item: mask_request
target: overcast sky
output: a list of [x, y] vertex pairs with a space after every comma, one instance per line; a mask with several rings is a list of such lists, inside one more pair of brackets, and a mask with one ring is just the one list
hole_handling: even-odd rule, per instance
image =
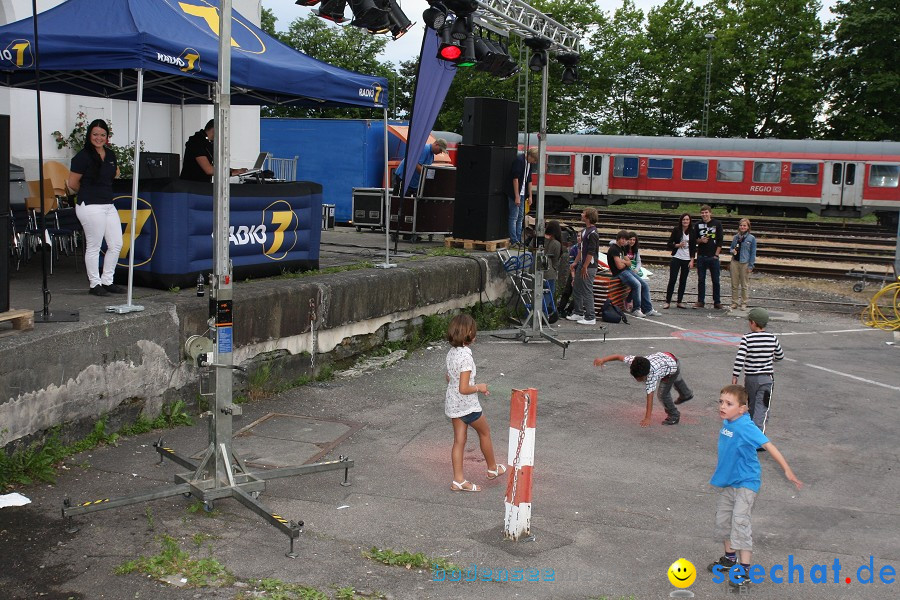
[[[397, 0], [404, 12], [411, 21], [415, 22], [415, 27], [397, 41], [390, 40], [380, 59], [396, 63], [406, 60], [414, 60], [418, 55], [422, 41], [422, 13], [428, 6], [427, 0]], [[313, 10], [317, 10], [318, 6], [311, 8], [297, 5], [291, 0], [262, 0], [263, 7], [271, 9], [274, 13], [278, 20], [276, 26], [277, 30], [285, 30], [293, 20], [299, 17], [304, 17]], [[608, 13], [612, 13], [622, 5], [622, 0], [599, 0], [599, 4], [602, 10]], [[634, 0], [636, 6], [646, 14], [653, 6], [664, 4], [663, 0]], [[823, 21], [831, 18], [831, 14], [828, 8], [823, 8], [820, 17]], [[836, 0], [822, 0], [823, 7], [832, 7]], [[345, 13], [350, 16], [350, 10]]]

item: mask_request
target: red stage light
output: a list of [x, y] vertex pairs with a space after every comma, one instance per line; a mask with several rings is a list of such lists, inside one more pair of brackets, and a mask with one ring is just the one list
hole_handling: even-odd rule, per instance
[[462, 49], [458, 46], [454, 45], [447, 45], [440, 48], [440, 58], [450, 61], [455, 61], [459, 59], [462, 53]]

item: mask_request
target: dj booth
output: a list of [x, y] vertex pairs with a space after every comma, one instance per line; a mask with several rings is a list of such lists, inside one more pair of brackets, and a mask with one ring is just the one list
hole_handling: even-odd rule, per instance
[[[261, 277], [279, 274], [284, 271], [318, 269], [322, 206], [322, 186], [317, 182], [298, 182], [259, 184], [231, 184], [230, 189], [230, 221], [228, 230], [234, 278]], [[199, 274], [208, 275], [213, 269], [213, 184], [171, 179], [140, 181], [138, 194], [134, 268], [135, 285], [162, 289], [195, 286]], [[115, 277], [118, 283], [127, 283], [131, 218], [131, 180], [117, 180], [114, 185], [115, 204], [124, 227], [124, 241]]]

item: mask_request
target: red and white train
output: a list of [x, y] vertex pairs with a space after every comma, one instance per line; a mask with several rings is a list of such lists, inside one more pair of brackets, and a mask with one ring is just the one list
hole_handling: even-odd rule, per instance
[[[803, 216], [807, 211], [828, 216], [858, 217], [875, 213], [882, 222], [896, 224], [900, 203], [900, 142], [856, 142], [809, 140], [746, 139], [549, 134], [547, 142], [546, 210], [553, 213], [574, 204], [605, 206], [635, 200], [659, 201], [670, 205], [680, 202], [697, 202], [736, 207], [743, 214]], [[435, 136], [447, 136], [451, 158], [462, 137], [454, 133], [435, 132]], [[537, 146], [537, 137], [532, 135], [531, 145]]]

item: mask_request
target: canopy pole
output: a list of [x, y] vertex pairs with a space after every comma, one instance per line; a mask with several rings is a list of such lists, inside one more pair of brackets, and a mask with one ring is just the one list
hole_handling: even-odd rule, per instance
[[140, 164], [141, 128], [142, 99], [143, 93], [144, 73], [143, 69], [137, 69], [137, 91], [136, 124], [135, 122], [132, 185], [129, 236], [129, 253], [127, 294], [126, 305], [107, 306], [107, 312], [119, 313], [140, 312], [144, 310], [144, 305], [132, 305], [133, 293], [133, 277], [137, 213], [137, 205]]
[[[48, 260], [52, 260], [52, 246], [48, 257], [47, 247], [53, 240], [48, 240], [46, 217], [45, 193], [43, 159], [42, 107], [41, 100], [40, 75], [40, 54], [39, 50], [37, 9], [36, 0], [32, 0], [33, 18], [34, 52], [34, 67], [36, 86], [36, 98], [38, 149], [38, 176], [40, 216], [40, 234], [42, 274], [42, 308], [36, 312], [34, 319], [35, 323], [66, 322], [79, 321], [79, 312], [67, 310], [59, 311], [55, 314], [50, 311], [50, 304], [52, 295], [48, 287]], [[0, 260], [7, 260], [4, 256]]]
[[385, 253], [385, 260], [383, 264], [375, 265], [379, 268], [390, 268], [398, 266], [390, 262], [390, 193], [389, 166], [389, 149], [388, 126], [388, 109], [386, 104], [383, 111], [384, 129], [384, 205], [383, 213], [385, 229], [385, 240], [386, 244]]

